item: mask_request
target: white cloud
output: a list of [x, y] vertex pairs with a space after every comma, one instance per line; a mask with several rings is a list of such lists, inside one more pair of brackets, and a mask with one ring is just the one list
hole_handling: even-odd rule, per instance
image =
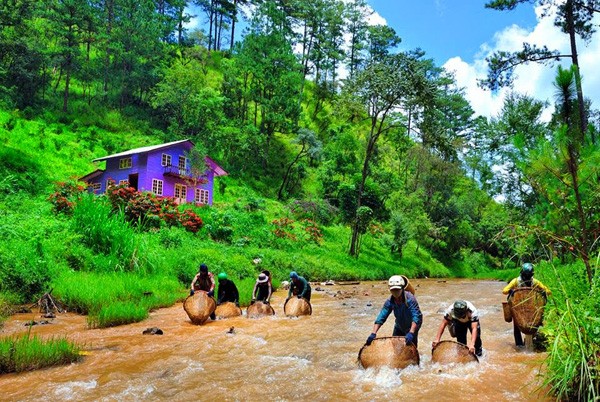
[[[504, 88], [494, 94], [489, 91], [485, 91], [477, 87], [477, 80], [485, 77], [487, 73], [487, 64], [484, 59], [497, 50], [512, 51], [520, 50], [524, 42], [536, 45], [540, 47], [545, 45], [551, 50], [557, 49], [563, 54], [570, 54], [569, 37], [553, 25], [554, 17], [540, 18], [541, 8], [535, 9], [538, 16], [538, 23], [531, 31], [515, 25], [510, 26], [495, 34], [491, 43], [483, 43], [473, 63], [469, 64], [459, 57], [455, 57], [448, 60], [443, 67], [450, 71], [454, 72], [458, 85], [465, 88], [467, 98], [477, 114], [489, 117], [496, 116], [501, 109], [505, 97], [509, 90]], [[554, 97], [554, 88], [553, 83], [557, 65], [547, 66], [535, 63], [516, 67], [513, 88], [517, 91], [543, 101], [548, 101], [552, 106]], [[596, 36], [589, 45], [578, 40], [579, 63], [583, 77], [583, 89], [585, 97], [591, 99], [595, 108], [600, 108], [600, 75], [594, 73], [600, 63], [600, 42]], [[548, 108], [544, 114], [545, 119], [549, 119], [552, 109]], [[560, 62], [568, 66], [571, 59], [565, 59]], [[600, 22], [600, 17], [596, 17], [596, 23]]]

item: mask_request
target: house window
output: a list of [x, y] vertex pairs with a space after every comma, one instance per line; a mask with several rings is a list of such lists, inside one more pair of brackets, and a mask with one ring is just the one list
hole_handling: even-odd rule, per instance
[[128, 186], [129, 184], [129, 182], [126, 178], [125, 180], [121, 180], [119, 181], [119, 185], [123, 185]]
[[152, 193], [161, 196], [163, 195], [163, 181], [158, 179], [152, 179]]
[[119, 169], [124, 169], [131, 168], [132, 166], [132, 158], [130, 157], [126, 158], [124, 158], [119, 160]]
[[186, 164], [187, 158], [183, 156], [179, 156], [178, 165], [178, 169], [181, 171], [185, 171], [186, 169]]
[[174, 193], [174, 197], [177, 198], [181, 199], [186, 200], [187, 196], [187, 186], [180, 184], [175, 184]]
[[89, 184], [90, 188], [94, 191], [97, 191], [101, 189], [101, 183], [91, 183]]
[[164, 166], [171, 166], [171, 162], [172, 160], [171, 155], [162, 153], [161, 165]]
[[195, 202], [201, 204], [208, 204], [209, 202], [209, 191], [204, 189], [196, 189], [195, 192]]
[[115, 180], [111, 179], [108, 179], [106, 182], [106, 189], [108, 189], [116, 184]]

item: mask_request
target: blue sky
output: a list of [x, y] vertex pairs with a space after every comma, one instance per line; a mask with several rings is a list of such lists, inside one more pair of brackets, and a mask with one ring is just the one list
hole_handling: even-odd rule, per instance
[[385, 19], [387, 25], [393, 28], [403, 41], [401, 45], [402, 49], [411, 49], [419, 47], [426, 51], [427, 56], [433, 58], [438, 64], [442, 64], [452, 57], [459, 56], [465, 61], [472, 62], [475, 56], [479, 52], [481, 44], [492, 39], [495, 33], [512, 24], [532, 28], [536, 25], [536, 17], [532, 6], [525, 5], [518, 7], [512, 11], [500, 11], [484, 8], [485, 1], [463, 0], [368, 0], [369, 4], [378, 15]]

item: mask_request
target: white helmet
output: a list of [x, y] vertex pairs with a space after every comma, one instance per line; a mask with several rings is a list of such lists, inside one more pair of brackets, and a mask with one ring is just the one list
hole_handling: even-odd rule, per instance
[[399, 289], [403, 290], [406, 286], [406, 282], [404, 278], [400, 275], [395, 275], [391, 277], [390, 276], [388, 283], [390, 291], [391, 290], [395, 289]]

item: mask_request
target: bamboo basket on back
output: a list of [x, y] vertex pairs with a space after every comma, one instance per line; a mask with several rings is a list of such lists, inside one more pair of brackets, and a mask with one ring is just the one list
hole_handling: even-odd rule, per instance
[[546, 303], [546, 298], [543, 292], [537, 289], [528, 287], [515, 289], [511, 297], [509, 298], [508, 303], [511, 309], [511, 316], [520, 331], [527, 335], [534, 335], [543, 322], [543, 317], [544, 307]]
[[376, 367], [388, 367], [396, 369], [402, 369], [410, 365], [418, 365], [420, 361], [417, 348], [413, 345], [405, 345], [405, 337], [397, 336], [385, 337], [377, 338], [369, 345], [365, 345], [360, 349], [358, 357], [359, 363], [363, 368]]
[[187, 297], [183, 304], [183, 307], [191, 321], [197, 325], [202, 325], [216, 309], [216, 303], [214, 298], [207, 296], [206, 292], [200, 291], [196, 291], [194, 295]]
[[437, 363], [462, 363], [479, 362], [477, 356], [469, 352], [468, 346], [458, 342], [450, 340], [445, 340], [438, 343], [435, 348], [432, 349], [432, 362]]
[[274, 315], [275, 313], [274, 309], [268, 304], [258, 301], [248, 306], [246, 314], [247, 318], [257, 318]]
[[311, 315], [312, 313], [312, 308], [311, 304], [307, 300], [303, 298], [299, 298], [295, 296], [293, 296], [285, 302], [284, 307], [284, 314], [287, 316], [291, 316], [296, 317], [294, 316]]

